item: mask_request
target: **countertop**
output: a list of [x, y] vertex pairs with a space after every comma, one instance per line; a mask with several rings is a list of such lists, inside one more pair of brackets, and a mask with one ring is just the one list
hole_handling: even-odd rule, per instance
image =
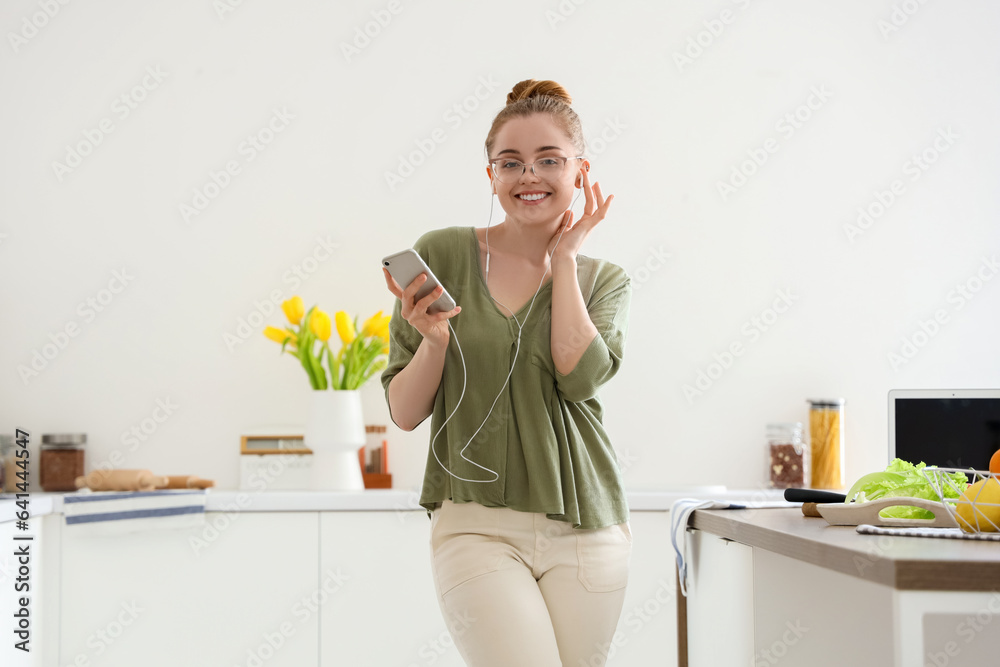
[[854, 526], [831, 526], [823, 518], [803, 517], [800, 508], [733, 510], [696, 510], [689, 524], [694, 528], [753, 547], [757, 547], [852, 576], [886, 585], [899, 590], [950, 591], [994, 591], [1000, 588], [1000, 543], [987, 541], [858, 534]]
[[[419, 492], [399, 489], [373, 489], [357, 492], [293, 491], [260, 491], [212, 488], [206, 491], [206, 512], [238, 511], [279, 512], [332, 511], [425, 511], [418, 504]], [[668, 511], [676, 500], [683, 498], [695, 498], [733, 501], [766, 502], [781, 501], [782, 490], [770, 489], [729, 490], [724, 486], [693, 486], [650, 490], [632, 490], [625, 493], [631, 511]], [[31, 516], [62, 513], [64, 496], [94, 493], [87, 490], [70, 493], [30, 493], [28, 508]], [[0, 523], [15, 519], [16, 499], [12, 494], [0, 495]]]

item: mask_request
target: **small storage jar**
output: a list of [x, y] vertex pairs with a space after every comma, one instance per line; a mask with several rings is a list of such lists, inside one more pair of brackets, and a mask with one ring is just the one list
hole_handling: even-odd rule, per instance
[[42, 489], [48, 492], [76, 491], [75, 481], [77, 477], [85, 475], [85, 450], [87, 438], [86, 434], [78, 433], [74, 434], [43, 434], [40, 449], [40, 465], [39, 482]]

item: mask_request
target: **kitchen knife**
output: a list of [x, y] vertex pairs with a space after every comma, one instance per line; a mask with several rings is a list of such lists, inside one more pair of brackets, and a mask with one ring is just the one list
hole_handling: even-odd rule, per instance
[[833, 503], [840, 502], [844, 502], [847, 495], [835, 492], [812, 489], [786, 488], [784, 491], [784, 500], [791, 502]]

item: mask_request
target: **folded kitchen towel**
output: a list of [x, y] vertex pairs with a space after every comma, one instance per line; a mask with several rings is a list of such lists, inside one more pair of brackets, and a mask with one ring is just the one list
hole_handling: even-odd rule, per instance
[[989, 541], [1000, 541], [1000, 533], [967, 533], [958, 528], [903, 527], [884, 527], [865, 524], [857, 525], [856, 532], [863, 534], [888, 535], [918, 537], [929, 537]]
[[63, 497], [63, 512], [66, 525], [77, 534], [84, 532], [97, 535], [110, 535], [155, 530], [203, 526], [205, 521], [206, 490], [193, 490], [121, 491], [98, 492], [77, 492]]
[[720, 501], [690, 498], [684, 498], [676, 500], [670, 509], [671, 527], [671, 540], [675, 553], [678, 572], [678, 578], [682, 595], [687, 596], [687, 564], [685, 559], [688, 523], [691, 515], [694, 511], [702, 509], [752, 509], [797, 507], [798, 504], [785, 501], [752, 501], [736, 503], [725, 501]]
[[734, 504], [722, 501], [705, 500], [690, 498], [684, 498], [676, 500], [670, 509], [671, 529], [671, 542], [675, 551], [679, 582], [682, 595], [687, 596], [686, 582], [687, 570], [687, 564], [685, 558], [688, 522], [692, 513], [699, 509], [708, 509], [745, 508], [744, 504]]

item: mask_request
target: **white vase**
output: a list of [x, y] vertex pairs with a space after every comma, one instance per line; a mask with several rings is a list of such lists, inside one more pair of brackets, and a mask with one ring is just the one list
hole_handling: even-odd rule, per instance
[[364, 486], [358, 450], [366, 444], [366, 434], [362, 411], [361, 396], [359, 390], [314, 390], [310, 392], [307, 419], [304, 430], [304, 445], [313, 451], [313, 457], [309, 489], [324, 491], [363, 491]]

